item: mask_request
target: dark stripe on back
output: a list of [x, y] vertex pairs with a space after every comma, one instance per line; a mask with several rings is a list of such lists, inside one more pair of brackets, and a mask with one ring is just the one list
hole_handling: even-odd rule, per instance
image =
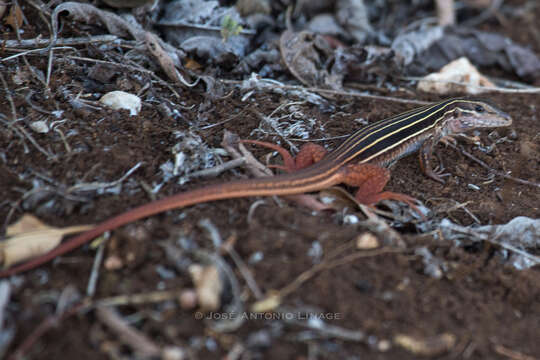
[[[343, 152], [338, 151], [334, 154], [336, 158], [347, 159], [351, 157], [356, 157], [356, 160], [360, 161], [369, 157], [385, 149], [389, 149], [393, 145], [407, 137], [420, 132], [429, 127], [440, 118], [447, 108], [448, 103], [456, 101], [456, 99], [452, 99], [440, 103], [433, 106], [417, 109], [417, 113], [411, 116], [411, 112], [397, 116], [389, 121], [385, 120], [375, 123], [366, 130], [362, 129], [345, 142], [346, 148], [340, 145], [339, 150], [346, 150]], [[382, 140], [376, 141], [390, 134], [393, 134]]]
[[423, 107], [414, 109], [398, 115], [376, 122], [361, 129], [353, 134], [335, 149], [335, 155], [341, 159], [340, 150], [345, 150], [346, 153], [349, 153], [349, 147], [353, 147], [357, 149], [362, 146], [366, 146], [371, 141], [362, 140], [362, 138], [369, 134], [369, 138], [382, 136], [390, 131], [388, 126], [393, 127], [401, 127], [425, 117], [429, 114], [430, 116], [436, 114], [445, 108], [447, 105], [456, 101], [460, 101], [462, 99], [449, 99], [436, 104], [427, 105]]

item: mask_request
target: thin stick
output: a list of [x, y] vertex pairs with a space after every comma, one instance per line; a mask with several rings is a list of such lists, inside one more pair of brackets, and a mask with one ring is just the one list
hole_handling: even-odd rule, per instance
[[339, 259], [331, 261], [325, 261], [312, 267], [301, 274], [289, 284], [284, 287], [278, 292], [278, 295], [281, 299], [297, 290], [299, 287], [318, 273], [324, 270], [328, 270], [333, 268], [339, 266], [352, 262], [356, 259], [376, 256], [389, 253], [402, 252], [398, 249], [386, 248], [383, 248], [372, 251], [359, 251]]
[[87, 296], [92, 297], [94, 296], [98, 278], [99, 278], [99, 272], [102, 263], [106, 241], [102, 241], [98, 248], [94, 261], [88, 283], [87, 288]]
[[513, 89], [497, 87], [489, 87], [476, 85], [462, 82], [454, 81], [440, 80], [430, 79], [426, 79], [419, 77], [401, 77], [402, 80], [407, 80], [426, 81], [440, 83], [444, 83], [453, 84], [475, 89], [482, 90], [486, 92], [506, 93], [515, 94], [529, 94], [540, 93], [540, 87], [530, 87], [523, 89]]
[[187, 176], [190, 178], [202, 177], [206, 178], [211, 177], [216, 177], [223, 172], [241, 166], [245, 163], [245, 158], [237, 158], [218, 165], [211, 168], [205, 169], [191, 173]]
[[59, 314], [51, 315], [44, 320], [38, 325], [34, 329], [20, 344], [11, 355], [7, 360], [17, 360], [23, 358], [28, 351], [47, 331], [54, 327], [57, 327], [62, 321], [71, 316], [75, 314], [81, 310], [86, 306], [86, 302], [82, 302]]
[[132, 71], [136, 71], [148, 74], [156, 81], [160, 84], [167, 87], [171, 91], [175, 97], [180, 98], [180, 95], [176, 92], [172, 86], [162, 79], [157, 76], [153, 71], [145, 69], [142, 67], [123, 64], [107, 61], [89, 58], [84, 57], [72, 56], [66, 56], [66, 58], [70, 59], [96, 63], [101, 64], [105, 64], [122, 68]]
[[160, 347], [144, 334], [140, 331], [131, 326], [123, 319], [120, 316], [115, 310], [108, 307], [99, 307], [96, 311], [97, 318], [119, 337], [121, 341], [129, 346], [142, 357], [160, 357], [161, 352]]
[[16, 108], [7, 83], [1, 72], [0, 73], [0, 80], [2, 83], [6, 95], [5, 95], [10, 105], [11, 112], [12, 116], [12, 123], [15, 123], [17, 120], [17, 115]]
[[[121, 40], [115, 35], [97, 35], [97, 36], [62, 38], [57, 40], [56, 45], [62, 47], [66, 46], [69, 47], [77, 45], [85, 45], [93, 43], [106, 43]], [[0, 45], [4, 50], [13, 51], [22, 48], [35, 48], [38, 46], [44, 46], [50, 44], [50, 39], [38, 37], [33, 39], [9, 40], [0, 41]], [[48, 50], [46, 47], [41, 49], [33, 49], [36, 50]], [[3, 59], [4, 62], [7, 59]]]
[[[345, 91], [325, 89], [313, 87], [305, 87], [297, 85], [286, 85], [276, 81], [269, 79], [260, 79], [259, 82], [264, 82], [273, 86], [279, 88], [302, 91], [306, 91], [336, 95], [364, 98], [373, 99], [403, 103], [413, 104], [426, 105], [430, 104], [430, 102], [408, 99], [377, 95], [363, 94], [356, 92]], [[219, 79], [216, 80], [220, 81], [225, 84], [229, 84], [240, 85], [244, 83], [243, 81]]]
[[522, 184], [531, 186], [540, 187], [540, 183], [530, 182], [532, 181], [525, 180], [511, 176], [503, 172], [496, 170], [492, 168], [484, 162], [474, 156], [466, 151], [456, 146], [449, 142], [448, 141], [447, 145], [452, 148], [458, 151], [471, 160], [488, 170], [491, 171], [497, 175], [508, 179]]

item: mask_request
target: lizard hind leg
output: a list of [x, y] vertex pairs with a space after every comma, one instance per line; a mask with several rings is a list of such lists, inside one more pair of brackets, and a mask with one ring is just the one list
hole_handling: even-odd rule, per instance
[[383, 200], [394, 200], [403, 202], [410, 206], [414, 211], [423, 216], [423, 214], [417, 206], [418, 200], [408, 195], [383, 190], [390, 178], [390, 170], [376, 165], [368, 164], [352, 164], [347, 166], [346, 173], [343, 181], [345, 184], [358, 187], [355, 197], [361, 203], [372, 207], [379, 202]]
[[260, 146], [265, 147], [278, 152], [282, 156], [284, 164], [283, 166], [277, 165], [272, 165], [271, 167], [283, 169], [289, 172], [294, 170], [296, 166], [295, 161], [290, 153], [285, 149], [279, 145], [268, 142], [256, 140], [240, 140], [241, 143], [245, 143], [252, 144]]

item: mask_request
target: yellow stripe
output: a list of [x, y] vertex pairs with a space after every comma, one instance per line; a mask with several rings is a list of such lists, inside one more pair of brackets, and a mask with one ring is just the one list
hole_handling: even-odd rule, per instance
[[[425, 108], [415, 109], [411, 110], [409, 116], [398, 120], [395, 119], [407, 114], [407, 112], [396, 116], [389, 119], [380, 121], [362, 129], [358, 133], [354, 134], [349, 138], [334, 151], [339, 152], [342, 148], [346, 147], [345, 151], [354, 147], [371, 135], [376, 134], [383, 131], [389, 127], [399, 123], [409, 121], [409, 119], [423, 113], [427, 111], [428, 115], [420, 120], [421, 121], [430, 116], [432, 109], [440, 105], [443, 101], [427, 107]], [[381, 125], [381, 122], [387, 125], [375, 131], [369, 131], [374, 127]], [[458, 101], [464, 101], [460, 99], [454, 99], [453, 101], [447, 104], [447, 106], [452, 104]], [[364, 135], [368, 130], [368, 134], [356, 141], [357, 137]], [[355, 141], [353, 145], [350, 145], [347, 143]], [[412, 123], [416, 124], [417, 122]]]
[[[425, 108], [415, 109], [396, 116], [387, 120], [383, 120], [375, 123], [365, 128], [354, 134], [336, 149], [334, 153], [338, 156], [349, 151], [352, 148], [356, 147], [370, 136], [383, 132], [388, 128], [396, 124], [407, 122], [413, 117], [426, 112], [427, 115], [384, 136], [378, 138], [368, 145], [364, 146], [352, 155], [341, 162], [344, 163], [348, 162], [362, 154], [362, 153], [378, 143], [389, 137], [421, 122], [433, 115], [433, 109], [449, 100], [446, 100]], [[453, 109], [445, 112], [434, 121], [432, 125], [428, 126], [417, 132], [382, 150], [376, 154], [360, 161], [365, 163], [386, 152], [393, 149], [411, 138], [431, 129], [445, 116]], [[449, 106], [457, 102], [465, 102], [482, 105], [482, 102], [462, 99], [454, 99], [438, 110], [443, 111]], [[374, 131], [368, 131], [375, 127], [380, 126], [382, 122], [384, 126]], [[404, 118], [396, 120], [404, 115], [409, 115]], [[463, 108], [462, 111], [469, 111]], [[362, 136], [359, 140], [357, 136]]]

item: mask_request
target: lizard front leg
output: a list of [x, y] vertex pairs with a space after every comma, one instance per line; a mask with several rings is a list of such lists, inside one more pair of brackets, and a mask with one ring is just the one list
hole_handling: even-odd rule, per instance
[[[430, 178], [442, 184], [445, 184], [443, 177], [451, 175], [444, 172], [444, 168], [441, 162], [438, 170], [434, 170], [432, 167], [431, 161], [436, 144], [440, 141], [440, 137], [434, 136], [426, 140], [422, 146], [419, 152], [419, 156], [420, 166], [424, 174]], [[449, 141], [446, 139], [449, 137], [444, 137], [445, 141]]]

